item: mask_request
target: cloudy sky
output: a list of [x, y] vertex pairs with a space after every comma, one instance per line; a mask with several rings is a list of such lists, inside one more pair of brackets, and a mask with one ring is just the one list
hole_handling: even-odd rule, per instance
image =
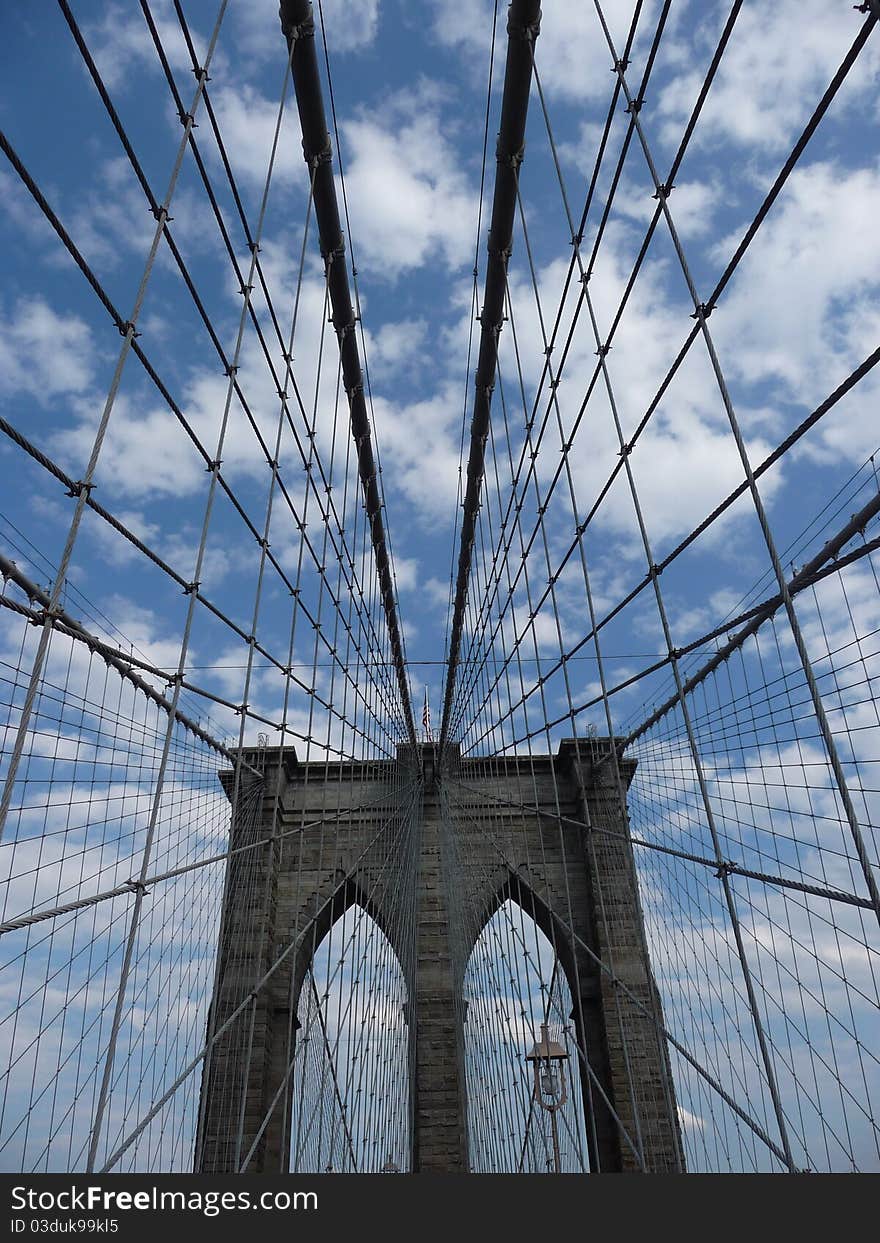
[[[493, 10], [489, 3], [326, 0], [323, 6], [372, 397], [407, 650], [412, 669], [416, 700], [427, 683], [437, 721], [462, 437], [472, 398], [467, 363], [475, 253], [482, 281], [505, 40], [505, 12], [499, 15], [481, 234], [476, 238]], [[760, 462], [876, 345], [880, 194], [876, 89], [880, 42], [871, 37], [720, 301], [710, 327], [753, 463]], [[771, 6], [744, 4], [669, 199], [698, 290], [708, 295], [864, 20], [850, 4], [785, 0]], [[5, 7], [2, 127], [114, 302], [128, 316], [155, 228], [143, 194], [57, 6]], [[7, 163], [1, 171], [4, 275], [0, 304], [0, 399], [4, 416], [76, 478], [81, 477], [118, 353], [120, 338]], [[96, 497], [189, 579], [207, 486], [205, 467], [138, 363], [128, 360], [96, 475]], [[743, 474], [705, 351], [698, 341], [660, 403], [630, 462], [657, 561], [739, 483]], [[230, 5], [219, 32], [209, 88], [244, 211], [255, 227], [286, 65], [275, 0]], [[547, 3], [535, 55], [572, 214], [580, 215], [613, 85], [610, 55], [592, 4]], [[165, 193], [182, 130], [140, 6], [82, 0], [74, 13], [157, 198]], [[661, 221], [617, 331], [608, 364], [624, 436], [634, 430], [692, 325], [688, 291]], [[876, 382], [871, 375], [761, 481], [778, 542], [785, 549], [874, 451]], [[140, 344], [206, 446], [214, 443], [229, 383], [164, 243], [139, 317]], [[87, 520], [73, 560], [72, 582], [157, 664], [173, 663], [181, 621], [179, 589], [144, 570], [142, 560], [101, 522]], [[740, 503], [693, 546], [667, 588], [674, 639], [683, 643], [723, 618], [767, 566], [751, 511]], [[729, 11], [727, 4], [675, 2], [670, 8], [640, 117], [658, 169], [668, 169]], [[59, 555], [72, 507], [61, 487], [5, 440], [0, 449], [4, 549], [43, 583]], [[545, 330], [554, 323], [571, 254], [570, 236], [541, 108], [533, 93], [521, 187]], [[231, 354], [242, 305], [237, 281], [192, 158], [186, 157], [172, 201], [173, 234], [226, 351]], [[260, 256], [280, 320], [290, 323], [308, 188], [294, 108], [284, 113]], [[632, 142], [590, 284], [600, 334], [606, 334], [656, 203], [643, 154]], [[629, 492], [620, 476], [595, 515], [588, 544], [597, 604], [611, 603], [642, 578], [645, 562]], [[520, 225], [509, 275], [523, 389], [507, 331], [500, 364], [515, 452], [523, 443], [522, 393], [531, 404], [542, 361], [541, 326]], [[204, 590], [245, 625], [253, 590], [253, 538], [218, 508], [209, 537]], [[586, 512], [613, 467], [620, 447], [602, 384], [589, 400], [570, 456], [579, 505]], [[626, 676], [662, 649], [654, 609], [643, 596], [606, 635], [610, 677]], [[312, 233], [298, 318], [294, 368], [302, 391], [314, 390], [323, 308], [323, 281]], [[266, 503], [266, 463], [239, 407], [234, 408], [224, 453], [228, 478], [254, 514]], [[191, 661], [203, 683], [235, 699], [242, 651], [205, 625], [196, 630]], [[582, 314], [557, 389], [562, 422], [571, 428], [595, 367], [595, 340]], [[261, 427], [275, 427], [277, 396], [255, 333], [248, 329], [242, 347], [238, 380]], [[193, 96], [192, 65], [171, 3], [156, 0], [151, 12], [182, 97]], [[209, 125], [196, 131], [235, 253], [246, 271], [246, 243]], [[584, 234], [584, 261], [589, 256], [628, 119], [619, 104]], [[584, 633], [584, 600], [562, 580], [557, 600], [566, 643]], [[628, 79], [639, 82], [661, 6], [643, 4]], [[571, 513], [556, 493], [547, 518], [551, 562], [558, 560], [571, 536]], [[216, 7], [205, 2], [184, 6], [200, 55], [211, 33]], [[551, 423], [536, 469], [546, 485], [559, 461], [559, 438]], [[611, 37], [623, 46], [632, 4], [608, 0]], [[277, 518], [271, 536], [282, 558], [295, 552], [295, 533]], [[595, 665], [576, 669], [576, 696], [595, 687]], [[318, 451], [328, 455], [329, 420], [320, 406]], [[556, 641], [555, 625], [538, 623], [538, 648]], [[529, 610], [517, 596], [511, 614], [522, 633]], [[618, 701], [623, 712], [639, 710], [639, 689]], [[572, 321], [575, 295], [563, 301], [563, 329]], [[320, 403], [333, 402], [333, 383], [326, 380]]]
[[[641, 144], [633, 138], [617, 174], [631, 119], [617, 101], [576, 258], [589, 270], [592, 318], [580, 303], [566, 203], [580, 221], [614, 87], [612, 56], [593, 2], [547, 0], [535, 54], [544, 100], [532, 92], [487, 471], [474, 571], [475, 608], [490, 584], [492, 644], [465, 625], [465, 659], [519, 651], [514, 682], [502, 681], [487, 719], [472, 720], [465, 741], [479, 750], [515, 747], [546, 718], [561, 722], [534, 745], [539, 752], [573, 729], [566, 709], [597, 697], [598, 667], [589, 647], [545, 683], [538, 678], [590, 628], [582, 567], [571, 553], [574, 523], [591, 514], [584, 545], [595, 609], [602, 616], [645, 579], [646, 555], [634, 499], [658, 563], [741, 484], [744, 472], [705, 344], [698, 339], [657, 402], [654, 398], [693, 327], [693, 303], [664, 220], [655, 229], [619, 322], [614, 318], [658, 204]], [[309, 188], [294, 105], [280, 107], [287, 60], [274, 0], [230, 1], [212, 51], [209, 92], [224, 151], [202, 109], [196, 119], [201, 171], [189, 151], [175, 172], [182, 130], [160, 52], [186, 109], [195, 91], [191, 57], [172, 0], [145, 5], [79, 0], [70, 6], [155, 200], [174, 182], [170, 230], [199, 302], [162, 240], [138, 312], [138, 343], [167, 396], [132, 356], [126, 361], [96, 468], [94, 497], [181, 577], [191, 581], [209, 484], [199, 440], [210, 458], [228, 410], [222, 457], [225, 483], [259, 530], [272, 482], [264, 450], [278, 427], [283, 344], [295, 317], [293, 374], [303, 403], [291, 420], [300, 438], [313, 419], [317, 454], [343, 492], [345, 424], [314, 228], [304, 240]], [[436, 726], [440, 712], [463, 449], [467, 442], [505, 43], [506, 5], [485, 0], [322, 0], [336, 123], [334, 145], [358, 282], [373, 431], [382, 462], [386, 512], [414, 699], [428, 686]], [[880, 35], [871, 33], [711, 313], [718, 367], [756, 467], [876, 350], [880, 333]], [[627, 78], [634, 91], [651, 59], [640, 126], [664, 182], [727, 22], [730, 36], [668, 198], [699, 298], [707, 300], [867, 18], [846, 0], [606, 2], [602, 9], [618, 51], [639, 9]], [[133, 313], [156, 227], [146, 197], [58, 4], [0, 7], [4, 61], [0, 126], [124, 321]], [[120, 338], [106, 311], [36, 207], [10, 161], [0, 161], [0, 416], [75, 480], [82, 479], [119, 357]], [[786, 749], [757, 722], [764, 690], [793, 653], [789, 634], [750, 652], [699, 709], [708, 782], [722, 829], [742, 846], [743, 826], [776, 863], [861, 893], [846, 834], [818, 843], [816, 820], [842, 824], [821, 746], [793, 734]], [[872, 370], [759, 479], [761, 493], [784, 565], [802, 564], [876, 489], [878, 375]], [[90, 626], [163, 669], [176, 669], [187, 602], [179, 586], [102, 520], [87, 512], [71, 561], [66, 607]], [[672, 642], [682, 646], [774, 590], [755, 512], [747, 496], [729, 506], [662, 574]], [[5, 434], [0, 437], [0, 549], [41, 586], [52, 582], [73, 512], [64, 488]], [[629, 808], [637, 831], [657, 832], [659, 800], [676, 844], [705, 854], [707, 838], [691, 765], [673, 729], [643, 749]], [[208, 530], [201, 592], [248, 634], [259, 575], [258, 544], [225, 493], [218, 495]], [[691, 928], [718, 921], [717, 890], [682, 895], [661, 871], [642, 879], [649, 924], [668, 948], [653, 953], [665, 995], [688, 997]], [[830, 654], [877, 630], [876, 582], [863, 562], [800, 607], [808, 645], [836, 678]], [[197, 610], [185, 667], [191, 681], [234, 704], [241, 701], [247, 645], [206, 609]], [[633, 676], [666, 651], [653, 597], [641, 590], [602, 631], [606, 678], [613, 684]], [[292, 606], [281, 572], [267, 572], [256, 637], [285, 665]], [[234, 357], [250, 256], [243, 218], [256, 236], [269, 297], [257, 286], [241, 340], [234, 398], [216, 348]], [[665, 671], [613, 696], [614, 728], [636, 725], [669, 690]], [[812, 954], [840, 976], [849, 936], [854, 989], [867, 967], [856, 913]], [[853, 762], [877, 758], [876, 722], [855, 690], [841, 718]], [[302, 542], [290, 508], [276, 503], [268, 535], [277, 568], [295, 578]], [[332, 699], [341, 688], [310, 634], [298, 634], [293, 658], [306, 683]], [[774, 931], [791, 913], [767, 902], [749, 910], [750, 952], [777, 964]], [[290, 506], [301, 513], [309, 494], [294, 435], [285, 427], [277, 460]], [[257, 660], [249, 703], [266, 721], [280, 718], [284, 678]], [[197, 57], [205, 58], [218, 12], [214, 0], [187, 0], [182, 7]], [[516, 524], [500, 537], [512, 471], [523, 460]], [[313, 704], [296, 690], [287, 717], [302, 733], [312, 732]], [[779, 785], [785, 786], [792, 847], [777, 841]], [[239, 717], [213, 704], [216, 735], [236, 737]], [[14, 666], [21, 634], [0, 631], [0, 659]], [[725, 742], [725, 722], [736, 702], [751, 721]], [[631, 488], [619, 452], [652, 411], [631, 455]], [[490, 721], [525, 694], [530, 704], [493, 732]], [[606, 724], [598, 705], [578, 714], [577, 729]], [[367, 728], [374, 744], [395, 739], [386, 719]], [[605, 383], [595, 353], [614, 327]], [[303, 598], [316, 605], [317, 573], [306, 566]], [[280, 127], [263, 221], [258, 224], [279, 115]], [[324, 640], [336, 644], [338, 618], [327, 608]], [[542, 368], [552, 334], [552, 401]], [[339, 508], [351, 525], [355, 498], [349, 488]], [[872, 1163], [874, 1135], [853, 1141]], [[311, 501], [318, 559], [327, 552]], [[751, 1066], [729, 1087], [746, 1092]], [[365, 593], [373, 571], [358, 567]]]

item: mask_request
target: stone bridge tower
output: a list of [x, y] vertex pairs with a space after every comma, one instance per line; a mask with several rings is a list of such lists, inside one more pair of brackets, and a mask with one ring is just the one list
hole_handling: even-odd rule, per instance
[[[571, 990], [575, 1034], [592, 1073], [580, 1066], [592, 1166], [605, 1172], [637, 1170], [639, 1163], [620, 1132], [638, 1137], [646, 1170], [667, 1173], [685, 1168], [659, 997], [650, 971], [632, 852], [607, 739], [564, 740], [556, 755], [459, 760], [453, 749], [441, 773], [435, 745], [401, 749], [396, 761], [299, 763], [291, 749], [263, 752], [264, 784], [237, 792], [253, 812], [234, 818], [233, 846], [273, 835], [267, 846], [234, 856], [228, 871], [212, 1017], [213, 1030], [218, 1031], [286, 948], [283, 962], [216, 1043], [203, 1072], [198, 1172], [233, 1172], [249, 1152], [248, 1173], [285, 1171], [290, 1142], [289, 1069], [299, 995], [314, 947], [349, 905], [359, 902], [389, 938], [403, 968], [409, 997], [407, 1019], [415, 1069], [411, 1090], [412, 1169], [417, 1173], [468, 1172], [466, 1105], [458, 998], [467, 957], [486, 923], [505, 900], [517, 901], [554, 943]], [[381, 816], [413, 826], [406, 849], [416, 878], [416, 911], [409, 944], [400, 945], [400, 921], [391, 918], [396, 876], [372, 845]], [[399, 805], [406, 775], [418, 775], [414, 806]], [[636, 764], [623, 760], [617, 770], [628, 787]], [[309, 926], [309, 936], [297, 939], [296, 930]], [[232, 777], [220, 774], [229, 795]], [[455, 886], [444, 883], [454, 866]]]

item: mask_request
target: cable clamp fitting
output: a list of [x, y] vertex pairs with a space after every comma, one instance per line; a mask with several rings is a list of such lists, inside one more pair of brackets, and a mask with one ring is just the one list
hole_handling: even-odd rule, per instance
[[698, 321], [704, 321], [708, 319], [714, 309], [713, 304], [708, 304], [700, 302], [697, 306], [695, 312], [691, 314], [691, 318]]
[[126, 887], [133, 893], [139, 894], [142, 896], [146, 896], [149, 892], [145, 882], [131, 878], [126, 883]]
[[35, 626], [45, 625], [47, 623], [53, 626], [60, 617], [62, 612], [61, 606], [57, 604], [50, 607], [46, 607], [34, 613], [32, 621]]
[[506, 30], [510, 39], [518, 39], [530, 43], [534, 43], [540, 32], [540, 10], [538, 16], [534, 23], [522, 25], [515, 24], [511, 18], [508, 19]]
[[91, 493], [95, 486], [92, 482], [78, 481], [72, 481], [66, 493], [67, 497], [76, 498], [82, 496], [85, 492], [86, 500], [90, 499]]
[[668, 183], [660, 183], [652, 197], [656, 200], [666, 200], [669, 196], [672, 190], [675, 188], [674, 183], [670, 182]]
[[304, 158], [311, 171], [315, 171], [322, 164], [329, 164], [332, 160], [332, 144], [328, 134], [325, 146], [318, 151], [310, 154], [306, 153], [304, 148]]
[[521, 146], [515, 153], [504, 152], [499, 149], [496, 150], [496, 160], [499, 165], [507, 166], [517, 176], [524, 159], [524, 147]]
[[282, 31], [289, 43], [294, 44], [300, 39], [305, 38], [314, 37], [315, 31], [315, 23], [310, 6], [308, 16], [301, 22], [297, 24], [289, 26], [285, 26], [282, 19]]
[[322, 256], [325, 262], [325, 269], [328, 274], [333, 263], [336, 259], [340, 259], [344, 256], [345, 250], [344, 238], [340, 240], [336, 247], [329, 247], [326, 251], [322, 249]]
[[728, 861], [720, 861], [718, 868], [714, 875], [718, 878], [722, 879], [736, 871], [736, 865]]
[[487, 245], [487, 253], [490, 258], [498, 259], [506, 266], [509, 262], [513, 249], [512, 242], [504, 247], [493, 246], [492, 244]]

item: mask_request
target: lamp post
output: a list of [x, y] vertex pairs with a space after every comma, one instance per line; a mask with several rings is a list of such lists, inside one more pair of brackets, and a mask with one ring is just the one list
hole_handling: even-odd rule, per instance
[[561, 1168], [557, 1120], [556, 1115], [567, 1101], [567, 1086], [564, 1063], [568, 1061], [568, 1054], [561, 1044], [550, 1039], [547, 1024], [541, 1024], [541, 1040], [525, 1058], [532, 1063], [534, 1078], [534, 1098], [540, 1107], [550, 1115], [551, 1123], [555, 1172], [560, 1174]]

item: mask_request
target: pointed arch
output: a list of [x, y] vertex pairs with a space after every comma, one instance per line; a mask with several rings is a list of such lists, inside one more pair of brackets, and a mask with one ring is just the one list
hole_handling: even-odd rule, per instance
[[[463, 1018], [463, 1055], [466, 1089], [469, 1161], [472, 1172], [505, 1169], [516, 1172], [590, 1171], [592, 1161], [578, 1055], [578, 1030], [569, 975], [573, 961], [570, 944], [561, 935], [548, 906], [518, 877], [508, 872], [495, 887], [462, 974]], [[537, 1101], [531, 1064], [526, 1060], [545, 1025], [567, 1054], [560, 1074], [565, 1083], [565, 1100], [553, 1122]]]
[[407, 1023], [409, 990], [403, 965], [385, 927], [381, 912], [351, 881], [342, 886], [315, 925], [296, 962], [295, 1053], [288, 1106], [290, 1115], [289, 1166], [292, 1172], [377, 1172], [391, 1168], [399, 1172], [409, 1169], [411, 1145], [411, 1034]]

